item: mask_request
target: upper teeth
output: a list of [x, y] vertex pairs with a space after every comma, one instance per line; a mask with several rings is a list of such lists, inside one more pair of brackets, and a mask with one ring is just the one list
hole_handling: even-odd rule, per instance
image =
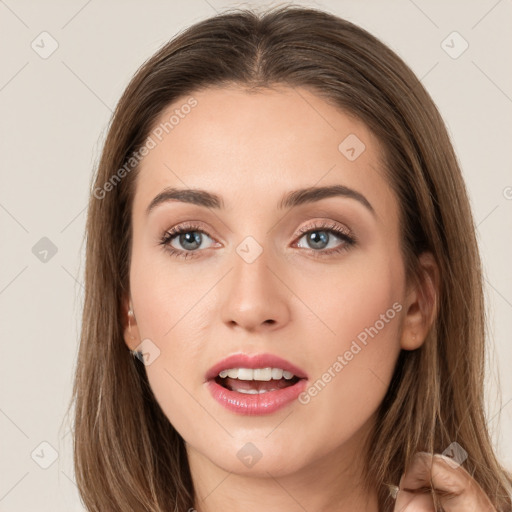
[[219, 377], [223, 378], [227, 377], [235, 379], [244, 380], [270, 381], [271, 379], [278, 380], [284, 377], [287, 381], [291, 379], [295, 376], [292, 372], [287, 371], [277, 368], [272, 368], [268, 367], [266, 368], [259, 368], [255, 369], [243, 368], [235, 368], [223, 370], [219, 373]]

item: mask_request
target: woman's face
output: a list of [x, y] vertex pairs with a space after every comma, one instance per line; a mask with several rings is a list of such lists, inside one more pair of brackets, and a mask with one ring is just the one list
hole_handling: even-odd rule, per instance
[[[137, 180], [132, 213], [133, 235], [130, 286], [135, 322], [125, 340], [133, 350], [143, 340], [148, 378], [156, 399], [169, 420], [185, 440], [190, 457], [233, 473], [287, 475], [328, 457], [347, 468], [359, 462], [358, 453], [388, 387], [401, 345], [407, 311], [404, 263], [401, 254], [397, 200], [384, 176], [378, 142], [366, 126], [304, 89], [286, 88], [249, 94], [238, 88], [213, 88], [188, 96], [174, 103], [161, 116], [152, 133], [149, 153], [144, 157]], [[195, 190], [197, 195], [162, 195], [170, 191]], [[181, 236], [171, 231], [183, 227]]]

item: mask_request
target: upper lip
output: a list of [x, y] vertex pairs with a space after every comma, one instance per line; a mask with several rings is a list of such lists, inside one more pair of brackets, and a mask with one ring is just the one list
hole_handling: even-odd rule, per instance
[[216, 378], [222, 370], [234, 368], [265, 368], [269, 367], [274, 368], [279, 368], [291, 372], [297, 377], [307, 379], [306, 373], [301, 369], [281, 357], [271, 354], [266, 353], [254, 354], [237, 353], [227, 357], [218, 362], [208, 370], [205, 377], [207, 381]]

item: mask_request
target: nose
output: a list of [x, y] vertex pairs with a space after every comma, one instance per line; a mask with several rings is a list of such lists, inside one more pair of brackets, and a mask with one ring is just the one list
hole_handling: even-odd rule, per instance
[[275, 261], [270, 261], [268, 252], [264, 250], [254, 261], [250, 262], [235, 252], [233, 260], [234, 267], [228, 275], [222, 290], [222, 305], [221, 310], [222, 320], [229, 328], [239, 328], [249, 331], [275, 330], [283, 327], [289, 321], [290, 313], [288, 302], [291, 292], [285, 283], [286, 278]]

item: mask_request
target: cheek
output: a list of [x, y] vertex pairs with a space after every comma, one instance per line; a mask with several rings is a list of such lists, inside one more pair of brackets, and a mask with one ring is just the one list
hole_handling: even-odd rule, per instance
[[[204, 295], [217, 280], [211, 275], [202, 281], [188, 272], [179, 272], [179, 266], [169, 264], [165, 257], [146, 254], [142, 251], [133, 253], [130, 280], [131, 288], [140, 336], [157, 355], [145, 368], [149, 383], [156, 400], [169, 420], [180, 433], [195, 432], [198, 417], [206, 425], [210, 419], [190, 393], [201, 381], [202, 373], [197, 371], [204, 351], [204, 341], [207, 337], [206, 329], [212, 324], [210, 298]], [[209, 428], [214, 428], [216, 424], [212, 423]]]
[[341, 350], [348, 349], [352, 341], [359, 335], [364, 343], [365, 329], [377, 325], [379, 345], [395, 341], [399, 326], [403, 284], [403, 275], [400, 257], [396, 254], [389, 254], [383, 251], [375, 251], [365, 254], [355, 254], [335, 267], [326, 270], [310, 268], [298, 273], [293, 279], [295, 293], [308, 308], [303, 309], [307, 321], [303, 320], [303, 328], [318, 333], [309, 340], [314, 348], [331, 354], [337, 354]]
[[399, 336], [403, 308], [401, 291], [403, 276], [399, 257], [380, 253], [379, 257], [359, 259], [345, 269], [323, 280], [318, 276], [317, 283], [323, 282], [323, 287], [307, 288], [305, 279], [301, 289], [305, 300], [312, 310], [320, 312], [317, 319], [306, 319], [303, 327], [311, 332], [304, 337], [311, 340], [309, 352], [315, 356], [311, 359], [312, 375], [310, 386], [301, 400], [318, 422], [318, 428], [330, 428], [328, 424], [342, 426], [348, 432], [360, 427], [378, 407], [389, 385], [397, 358], [400, 351]]
[[[203, 426], [211, 430], [217, 426], [199, 404], [196, 394], [198, 386], [202, 383], [202, 370], [198, 364], [204, 351], [201, 341], [205, 336], [202, 325], [204, 318], [199, 307], [194, 315], [191, 310], [194, 306], [194, 298], [190, 300], [164, 300], [160, 303], [156, 299], [154, 303], [155, 308], [151, 308], [151, 302], [147, 301], [143, 314], [147, 322], [141, 327], [141, 336], [151, 339], [158, 348], [158, 357], [145, 367], [150, 386], [156, 400], [172, 425], [189, 442], [188, 434], [196, 431], [199, 417]], [[156, 308], [163, 304], [162, 309], [157, 313]]]
[[214, 276], [199, 278], [198, 274], [183, 264], [174, 264], [170, 257], [162, 247], [153, 247], [150, 239], [143, 239], [133, 251], [130, 274], [130, 283], [131, 291], [137, 316], [137, 324], [142, 338], [158, 339], [166, 348], [171, 347], [179, 348], [169, 341], [181, 330], [186, 328], [189, 333], [188, 338], [194, 337], [201, 325], [203, 318], [198, 312], [197, 306], [201, 304], [208, 289], [214, 281]]

